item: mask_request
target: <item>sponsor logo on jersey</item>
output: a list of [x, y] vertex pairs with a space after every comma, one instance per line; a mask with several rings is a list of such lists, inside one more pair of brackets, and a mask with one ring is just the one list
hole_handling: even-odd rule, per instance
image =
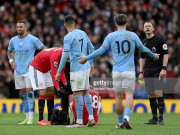
[[163, 44], [163, 49], [166, 50], [168, 49], [167, 44]]
[[19, 45], [22, 46], [23, 44], [23, 42], [20, 42]]

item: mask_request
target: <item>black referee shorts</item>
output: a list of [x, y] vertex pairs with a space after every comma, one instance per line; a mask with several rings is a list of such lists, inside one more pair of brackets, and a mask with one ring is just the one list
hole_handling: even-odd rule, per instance
[[145, 82], [146, 92], [149, 93], [154, 93], [156, 89], [157, 90], [163, 90], [164, 88], [164, 78], [160, 78], [159, 76], [162, 68], [160, 67], [145, 67], [144, 74]]

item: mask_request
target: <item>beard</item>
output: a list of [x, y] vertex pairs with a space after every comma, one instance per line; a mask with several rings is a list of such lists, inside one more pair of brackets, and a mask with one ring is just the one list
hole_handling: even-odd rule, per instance
[[18, 35], [22, 35], [26, 32], [24, 31], [23, 31], [19, 33], [17, 32]]

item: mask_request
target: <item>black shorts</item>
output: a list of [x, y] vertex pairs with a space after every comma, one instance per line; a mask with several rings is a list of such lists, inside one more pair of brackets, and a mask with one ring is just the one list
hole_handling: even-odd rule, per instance
[[145, 67], [144, 74], [145, 81], [145, 85], [147, 93], [154, 93], [156, 89], [157, 90], [163, 90], [164, 88], [164, 78], [160, 78], [159, 75], [161, 71], [162, 68], [160, 67]]

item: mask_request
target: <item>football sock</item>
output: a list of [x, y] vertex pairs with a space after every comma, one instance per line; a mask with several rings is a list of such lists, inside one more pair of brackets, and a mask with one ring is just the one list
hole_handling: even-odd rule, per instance
[[90, 122], [93, 118], [94, 120], [93, 113], [93, 109], [91, 96], [88, 94], [86, 94], [85, 96], [84, 94], [85, 104], [89, 114], [89, 120]]
[[124, 113], [124, 118], [128, 119], [126, 120], [129, 121], [129, 118], [131, 113], [131, 109], [129, 108], [125, 108]]
[[117, 115], [118, 121], [120, 126], [123, 122], [123, 117], [125, 116], [121, 115]]
[[44, 107], [45, 103], [46, 96], [44, 95], [39, 95], [38, 105], [39, 111], [39, 121], [43, 120]]
[[[34, 111], [35, 103], [34, 91], [28, 91], [27, 94], [28, 103], [29, 111], [29, 119], [33, 119], [33, 115]], [[31, 112], [33, 113], [30, 113]]]
[[54, 109], [54, 95], [47, 95], [47, 101], [48, 115], [48, 121], [51, 121], [51, 117]]
[[159, 115], [159, 119], [162, 120], [163, 120], [163, 115], [165, 103], [164, 102], [164, 98], [162, 97], [158, 98], [157, 97], [158, 102], [157, 107], [158, 105]]
[[157, 104], [156, 97], [152, 98], [149, 98], [150, 104], [151, 109], [153, 117], [154, 120], [158, 120], [157, 117]]
[[29, 112], [28, 103], [27, 97], [27, 93], [20, 93], [20, 97], [22, 100], [22, 104], [24, 111], [26, 115], [26, 119], [28, 119]]
[[69, 113], [69, 98], [70, 97], [66, 96], [61, 98], [61, 102], [62, 110], [66, 112], [68, 115]]
[[77, 115], [77, 122], [78, 124], [82, 124], [83, 110], [83, 99], [82, 95], [77, 95], [73, 96], [75, 97], [75, 107]]

